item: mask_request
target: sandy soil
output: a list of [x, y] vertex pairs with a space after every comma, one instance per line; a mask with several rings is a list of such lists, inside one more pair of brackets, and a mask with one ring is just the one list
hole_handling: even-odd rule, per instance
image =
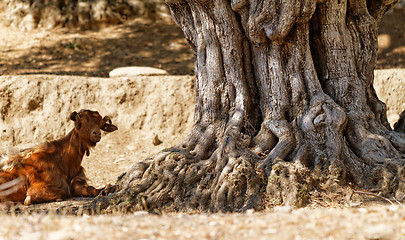
[[[153, 22], [142, 20], [134, 20], [123, 25], [111, 27], [98, 31], [79, 31], [62, 29], [21, 32], [9, 29], [0, 29], [0, 79], [0, 153], [12, 152], [22, 147], [65, 135], [74, 125], [68, 121], [69, 112], [84, 108], [96, 109], [103, 115], [110, 115], [114, 123], [119, 127], [119, 131], [105, 135], [93, 152], [83, 163], [89, 177], [96, 187], [111, 183], [134, 163], [178, 142], [187, 134], [192, 124], [194, 104], [194, 92], [192, 55], [179, 29], [172, 22]], [[165, 214], [161, 216], [152, 215], [142, 212], [130, 215], [72, 216], [39, 215], [19, 216], [8, 216], [0, 214], [0, 239], [218, 239], [405, 239], [405, 208], [398, 205], [380, 205], [352, 202], [346, 206], [332, 202], [325, 205], [329, 208], [315, 208], [291, 209], [287, 207], [280, 207], [260, 213], [230, 214]], [[400, 111], [405, 109], [405, 69], [405, 56], [404, 11], [400, 9], [387, 16], [382, 23], [379, 38], [380, 49], [377, 68], [386, 70], [376, 72], [375, 86], [380, 98], [388, 104], [388, 116], [391, 122], [395, 122]], [[135, 65], [161, 68], [176, 76], [123, 78], [105, 79], [109, 71], [117, 67]], [[159, 145], [154, 145], [152, 140], [156, 135], [163, 142]]]
[[98, 31], [81, 31], [73, 29], [54, 29], [45, 31], [38, 29], [28, 32], [22, 32], [18, 30], [7, 28], [0, 28], [0, 75], [27, 74], [47, 74], [92, 76], [107, 77], [109, 72], [114, 68], [126, 66], [146, 66], [164, 69], [173, 75], [192, 75], [194, 70], [192, 54], [182, 32], [174, 23], [166, 21], [155, 21], [140, 19], [135, 19], [121, 25], [105, 28]]
[[365, 208], [345, 208], [313, 209], [305, 208], [293, 210], [287, 207], [278, 207], [268, 212], [256, 213], [251, 212], [240, 214], [178, 214], [150, 215], [144, 212], [138, 212], [132, 215], [106, 216], [105, 215], [76, 217], [70, 216], [39, 215], [23, 216], [0, 216], [0, 239], [26, 239], [35, 240], [50, 239], [54, 240], [89, 239], [137, 239], [150, 240], [171, 239], [175, 240], [214, 239], [228, 240], [243, 239], [254, 239], [258, 240], [275, 239], [291, 240], [302, 239], [388, 239], [405, 239], [405, 209], [397, 206], [367, 207]]

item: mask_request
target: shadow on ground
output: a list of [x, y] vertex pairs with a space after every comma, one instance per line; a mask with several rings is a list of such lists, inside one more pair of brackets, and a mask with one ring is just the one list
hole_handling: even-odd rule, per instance
[[[118, 67], [131, 66], [144, 66], [164, 69], [172, 75], [193, 75], [193, 55], [181, 30], [169, 19], [155, 21], [140, 19], [135, 19], [123, 24], [102, 29], [98, 31], [94, 30], [82, 31], [70, 29], [36, 30], [29, 32], [17, 32], [11, 29], [0, 29], [0, 75], [33, 74], [77, 75], [88, 76], [106, 77], [111, 70]], [[380, 24], [379, 47], [377, 69], [400, 68], [405, 68], [405, 36], [404, 32], [405, 18], [405, 8], [398, 8], [385, 15]]]
[[[172, 75], [184, 75], [193, 74], [193, 57], [188, 45], [180, 29], [171, 21], [161, 21], [155, 22], [139, 19], [125, 24], [106, 28], [98, 31], [79, 31], [63, 29], [59, 29], [44, 31], [39, 30], [11, 35], [10, 37], [3, 36], [3, 48], [0, 52], [0, 75], [23, 74], [41, 74], [74, 75], [106, 77], [113, 68], [128, 66], [146, 66], [164, 69]], [[13, 40], [21, 42], [17, 44]], [[11, 34], [9, 29], [7, 33]]]
[[377, 69], [400, 68], [405, 68], [405, 8], [403, 7], [401, 8], [395, 8], [390, 12], [385, 15], [380, 23], [379, 30], [379, 34], [378, 38], [379, 44], [378, 58], [376, 67]]

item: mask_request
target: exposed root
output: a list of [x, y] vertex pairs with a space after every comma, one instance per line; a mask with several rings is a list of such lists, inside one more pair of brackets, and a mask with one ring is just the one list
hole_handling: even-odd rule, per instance
[[391, 200], [382, 196], [381, 192], [377, 194], [371, 192], [355, 190], [352, 192], [358, 194], [363, 194], [375, 197], [383, 200], [388, 202], [393, 205], [394, 205], [394, 201], [395, 201], [395, 202], [400, 204], [400, 202], [398, 200]]
[[277, 205], [284, 204], [292, 206], [300, 207], [305, 205], [309, 201], [310, 197], [310, 192], [313, 190], [315, 182], [311, 176], [309, 169], [303, 166], [299, 162], [291, 163], [285, 162], [281, 162], [274, 165], [272, 169], [271, 173], [268, 179], [268, 183], [266, 189], [267, 196], [269, 197], [270, 205]]
[[158, 209], [172, 211], [177, 211], [191, 209], [198, 209], [204, 211], [241, 211], [251, 208], [260, 209], [264, 207], [260, 191], [262, 187], [264, 177], [262, 172], [254, 168], [259, 158], [244, 145], [239, 132], [229, 128], [225, 135], [221, 145], [215, 150], [209, 159], [199, 160], [185, 149], [179, 150], [174, 148], [158, 155], [154, 159], [136, 164], [117, 184], [121, 187], [110, 200], [118, 199], [118, 205], [131, 205], [130, 209]]
[[253, 138], [253, 142], [252, 142], [255, 147], [253, 151], [258, 154], [262, 152], [265, 152], [270, 150], [274, 147], [277, 142], [277, 138], [276, 137], [272, 132], [268, 130], [263, 126], [260, 129], [259, 133]]
[[385, 195], [394, 195], [398, 200], [405, 197], [405, 139], [403, 133], [391, 131], [387, 124], [384, 104], [379, 101], [372, 86], [372, 67], [376, 54], [376, 19], [368, 13], [368, 1], [306, 1], [283, 1], [280, 5], [270, 1], [203, 1], [183, 1], [167, 1], [175, 19], [183, 30], [196, 56], [196, 101], [195, 124], [191, 132], [182, 143], [134, 166], [118, 183], [118, 191], [109, 197], [107, 206], [118, 205], [130, 211], [142, 209], [152, 211], [158, 210], [179, 211], [195, 210], [208, 211], [243, 211], [250, 208], [261, 209], [267, 205], [282, 204], [302, 206], [319, 192], [331, 192], [340, 194], [353, 186], [365, 189], [378, 188]]
[[272, 131], [278, 139], [277, 143], [272, 149], [266, 158], [262, 160], [258, 166], [257, 165], [258, 169], [265, 170], [267, 176], [268, 174], [269, 176], [273, 162], [282, 161], [286, 160], [287, 156], [292, 152], [295, 146], [295, 138], [292, 132], [290, 125], [287, 121], [283, 120], [284, 121], [277, 121], [267, 122], [268, 128], [272, 130]]
[[219, 157], [223, 163], [216, 166], [216, 171], [219, 172], [218, 178], [214, 180], [214, 185], [212, 199], [215, 203], [215, 208], [224, 211], [242, 210], [252, 208], [263, 208], [262, 204], [256, 201], [260, 201], [259, 193], [262, 185], [261, 181], [262, 177], [260, 176], [262, 173], [256, 171], [255, 167], [258, 157], [253, 155], [247, 148], [239, 143], [239, 138], [232, 133], [228, 133], [227, 140], [223, 142], [222, 150], [223, 150]]

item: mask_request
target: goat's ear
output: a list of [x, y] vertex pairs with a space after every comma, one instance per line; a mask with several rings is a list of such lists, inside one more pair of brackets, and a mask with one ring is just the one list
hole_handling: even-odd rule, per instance
[[74, 113], [73, 111], [70, 115], [70, 118], [73, 122], [74, 120], [75, 125], [75, 129], [76, 128], [79, 130], [81, 126], [81, 122], [80, 117], [78, 113], [74, 111]]
[[119, 127], [114, 126], [116, 125], [110, 124], [105, 124], [101, 129], [104, 131], [109, 132], [113, 132], [119, 129], [117, 128]]
[[113, 126], [111, 119], [107, 116], [106, 115], [103, 119], [103, 127], [102, 125], [101, 130], [108, 132], [112, 132], [118, 130], [118, 126], [117, 128], [114, 124]]
[[75, 116], [76, 118], [77, 112], [75, 111], [70, 114], [70, 118], [73, 122], [74, 121], [76, 120]]

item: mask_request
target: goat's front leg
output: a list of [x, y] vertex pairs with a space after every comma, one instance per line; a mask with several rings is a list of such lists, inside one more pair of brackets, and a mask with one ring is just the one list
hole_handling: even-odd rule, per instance
[[82, 197], [93, 197], [98, 195], [102, 189], [97, 189], [92, 186], [88, 185], [86, 181], [81, 179], [73, 179], [71, 183], [71, 187], [73, 192], [72, 194], [75, 198], [75, 196]]
[[82, 197], [93, 197], [98, 195], [104, 188], [98, 189], [95, 188], [87, 184], [87, 178], [85, 175], [83, 167], [82, 166], [76, 177], [72, 179], [70, 185], [72, 190], [72, 194], [75, 198], [75, 196]]

